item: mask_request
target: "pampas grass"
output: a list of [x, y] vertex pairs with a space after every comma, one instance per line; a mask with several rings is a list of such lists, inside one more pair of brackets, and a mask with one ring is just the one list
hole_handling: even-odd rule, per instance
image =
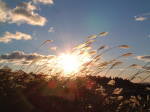
[[[110, 33], [106, 32], [101, 32], [101, 33], [88, 36], [84, 42], [78, 45], [77, 45], [70, 50], [70, 54], [80, 56], [78, 57], [86, 58], [87, 55], [90, 56], [90, 60], [84, 63], [80, 66], [80, 70], [76, 73], [71, 72], [73, 73], [68, 74], [68, 76], [85, 76], [88, 74], [99, 76], [102, 76], [101, 74], [105, 74], [103, 76], [108, 76], [113, 77], [114, 74], [110, 73], [113, 69], [118, 67], [118, 68], [122, 69], [121, 72], [116, 73], [115, 75], [119, 77], [122, 77], [122, 74], [130, 75], [129, 79], [132, 81], [133, 80], [136, 78], [137, 78], [142, 74], [147, 73], [145, 74], [149, 74], [150, 68], [148, 62], [147, 64], [143, 66], [136, 64], [130, 64], [132, 65], [122, 67], [121, 65], [124, 64], [126, 65], [126, 62], [121, 59], [125, 58], [129, 58], [132, 57], [134, 53], [131, 52], [123, 53], [116, 57], [112, 59], [108, 60], [104, 60], [106, 53], [107, 53], [113, 50], [127, 49], [131, 48], [130, 46], [125, 44], [119, 45], [117, 45], [110, 47], [107, 45], [100, 45], [100, 47], [96, 49], [92, 49], [94, 48], [92, 47], [95, 41], [97, 41], [98, 37], [104, 37], [108, 35]], [[55, 75], [59, 73], [63, 76], [65, 76], [62, 69], [60, 69], [58, 63], [57, 64], [58, 56], [57, 55], [51, 56], [37, 58], [33, 60], [29, 63], [27, 67], [24, 67], [23, 63], [20, 68], [21, 69], [25, 68], [27, 72], [31, 71], [35, 73], [41, 73], [43, 72], [48, 74], [49, 75], [55, 74]], [[134, 74], [128, 74], [127, 70], [133, 68], [139, 71]], [[44, 45], [47, 44], [52, 44], [50, 43], [54, 41], [52, 40], [47, 40], [42, 43], [41, 44], [38, 49]], [[57, 51], [55, 50], [60, 48], [56, 46], [54, 47], [50, 47], [49, 51], [50, 50]], [[149, 76], [146, 77], [140, 80], [140, 82], [145, 80], [149, 78]]]

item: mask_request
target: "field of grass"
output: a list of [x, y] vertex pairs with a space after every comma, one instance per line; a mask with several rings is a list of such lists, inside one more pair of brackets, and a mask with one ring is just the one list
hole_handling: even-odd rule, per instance
[[150, 112], [150, 84], [133, 83], [128, 80], [124, 80], [120, 78], [115, 78], [113, 79], [104, 77], [96, 76], [77, 77], [73, 79], [54, 76], [50, 78], [43, 74], [36, 74], [32, 73], [28, 74], [22, 71], [13, 72], [9, 69], [1, 69], [0, 72], [0, 111], [3, 112]]
[[[5, 67], [2, 63], [0, 71], [0, 111], [3, 112], [150, 112], [150, 84], [143, 81], [147, 80], [150, 76], [150, 66], [149, 68], [150, 63], [147, 63], [144, 65], [133, 64], [124, 66], [120, 68], [121, 65], [125, 63], [122, 59], [131, 57], [134, 54], [130, 52], [124, 53], [110, 60], [103, 60], [103, 55], [108, 52], [115, 49], [127, 49], [131, 47], [127, 45], [119, 45], [111, 47], [105, 45], [101, 45], [97, 50], [93, 50], [92, 45], [96, 38], [106, 36], [109, 32], [103, 32], [97, 35], [93, 35], [88, 37], [87, 41], [73, 48], [70, 52], [70, 56], [74, 57], [75, 56], [80, 60], [74, 68], [78, 68], [77, 71], [73, 71], [65, 73], [64, 66], [65, 62], [61, 63], [55, 63], [60, 57], [55, 56], [43, 57], [37, 58], [32, 61], [27, 63], [27, 65], [21, 65], [18, 71], [13, 71], [9, 68]], [[115, 68], [121, 69], [121, 71], [116, 73], [114, 78], [113, 69]], [[128, 69], [133, 69], [134, 73], [132, 75], [127, 73]], [[140, 78], [140, 82], [136, 83], [133, 81], [138, 78]], [[121, 78], [123, 74], [128, 75], [128, 78]], [[51, 41], [47, 39], [40, 47], [46, 43]], [[75, 60], [73, 59], [68, 61]], [[69, 61], [70, 67], [71, 65]], [[141, 78], [141, 74], [143, 75]]]

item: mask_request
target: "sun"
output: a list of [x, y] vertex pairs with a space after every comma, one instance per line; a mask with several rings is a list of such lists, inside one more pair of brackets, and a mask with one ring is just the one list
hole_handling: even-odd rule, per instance
[[77, 56], [69, 54], [63, 54], [59, 56], [59, 62], [60, 66], [64, 71], [66, 73], [77, 72], [79, 70], [80, 64], [80, 63]]
[[83, 64], [89, 60], [89, 57], [87, 60], [87, 57], [84, 57], [84, 58], [78, 55], [72, 54], [62, 54], [61, 56], [60, 54], [58, 61], [58, 65], [59, 65], [62, 70], [63, 68], [64, 73], [66, 74], [75, 73], [79, 71], [82, 65]]

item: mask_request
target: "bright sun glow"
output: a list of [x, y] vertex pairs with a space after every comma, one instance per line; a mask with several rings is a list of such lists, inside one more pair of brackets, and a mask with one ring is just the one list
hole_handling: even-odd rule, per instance
[[61, 68], [63, 69], [64, 73], [68, 74], [71, 73], [75, 73], [79, 71], [82, 64], [90, 60], [88, 57], [81, 57], [77, 55], [69, 54], [63, 54], [59, 56], [59, 61], [58, 62]]

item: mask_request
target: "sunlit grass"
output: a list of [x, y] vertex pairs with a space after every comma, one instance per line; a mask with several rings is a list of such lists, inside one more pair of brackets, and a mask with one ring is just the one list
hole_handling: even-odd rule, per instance
[[[100, 44], [100, 45], [97, 49], [93, 48], [93, 44], [98, 40], [98, 37], [100, 39], [108, 35], [110, 33], [106, 32], [101, 32], [101, 33], [88, 36], [84, 42], [71, 48], [66, 52], [59, 52], [59, 53], [56, 51], [60, 48], [57, 46], [53, 47], [48, 50], [51, 50], [57, 52], [57, 54], [52, 55], [43, 57], [37, 58], [31, 61], [27, 64], [21, 65], [20, 69], [21, 69], [27, 72], [42, 73], [44, 73], [50, 76], [58, 76], [71, 77], [92, 75], [95, 76], [99, 76], [114, 77], [112, 76], [122, 77], [126, 75], [126, 77], [130, 80], [140, 79], [142, 82], [150, 78], [150, 66], [149, 68], [150, 63], [148, 63], [143, 66], [144, 65], [139, 65], [135, 63], [129, 65], [124, 61], [123, 60], [124, 58], [128, 59], [133, 58], [134, 54], [134, 53], [130, 52], [126, 52], [119, 55], [111, 59], [107, 59], [106, 61], [105, 56], [111, 51], [118, 50], [118, 51], [131, 48], [131, 46], [125, 44], [119, 45], [110, 46], [108, 45], [104, 45]], [[52, 40], [46, 40], [38, 47], [40, 48], [44, 46], [46, 44], [52, 44], [50, 43], [54, 41]], [[118, 74], [113, 74], [112, 70], [113, 71], [117, 70], [117, 68], [121, 69], [121, 72], [117, 71]], [[131, 70], [132, 68], [133, 73], [128, 72], [129, 68]], [[140, 74], [148, 74], [141, 77]], [[1, 65], [4, 66], [5, 64]]]
[[[111, 59], [105, 59], [106, 54], [113, 50], [117, 50], [128, 49], [131, 47], [125, 44], [121, 45], [110, 46], [106, 45], [100, 45], [99, 49], [94, 49], [92, 46], [98, 37], [103, 37], [109, 34], [107, 32], [103, 32], [95, 35], [88, 36], [86, 41], [74, 47], [67, 52], [60, 52], [59, 55], [53, 55], [37, 58], [29, 62], [29, 64], [20, 66], [22, 70], [27, 71], [25, 72], [21, 71], [21, 70], [13, 72], [6, 66], [0, 69], [0, 95], [5, 97], [0, 102], [6, 101], [6, 104], [9, 105], [10, 99], [8, 100], [5, 96], [9, 96], [8, 98], [18, 99], [19, 96], [20, 100], [19, 104], [25, 100], [22, 101], [22, 96], [28, 100], [37, 110], [39, 109], [39, 105], [42, 110], [47, 109], [54, 112], [59, 108], [61, 112], [63, 111], [68, 112], [132, 112], [148, 112], [150, 109], [150, 97], [149, 93], [150, 87], [149, 85], [142, 84], [138, 84], [131, 82], [138, 78], [143, 82], [149, 78], [150, 68], [150, 63], [146, 63], [145, 65], [141, 65], [134, 63], [128, 66], [124, 60], [122, 59], [126, 58], [128, 59], [134, 56], [134, 53], [130, 52], [121, 53], [121, 54]], [[46, 43], [51, 43], [53, 40], [47, 40], [41, 44], [40, 48]], [[119, 78], [124, 75], [130, 76], [126, 79]], [[119, 69], [121, 70], [115, 74], [115, 78], [113, 71]], [[128, 72], [131, 68], [135, 72]], [[10, 101], [14, 102], [10, 104], [16, 104], [13, 100]], [[50, 49], [56, 51], [56, 48]], [[146, 77], [142, 76], [147, 73]], [[67, 109], [71, 106], [70, 110]], [[15, 97], [15, 91], [17, 95]], [[66, 103], [61, 103], [64, 101]]]

